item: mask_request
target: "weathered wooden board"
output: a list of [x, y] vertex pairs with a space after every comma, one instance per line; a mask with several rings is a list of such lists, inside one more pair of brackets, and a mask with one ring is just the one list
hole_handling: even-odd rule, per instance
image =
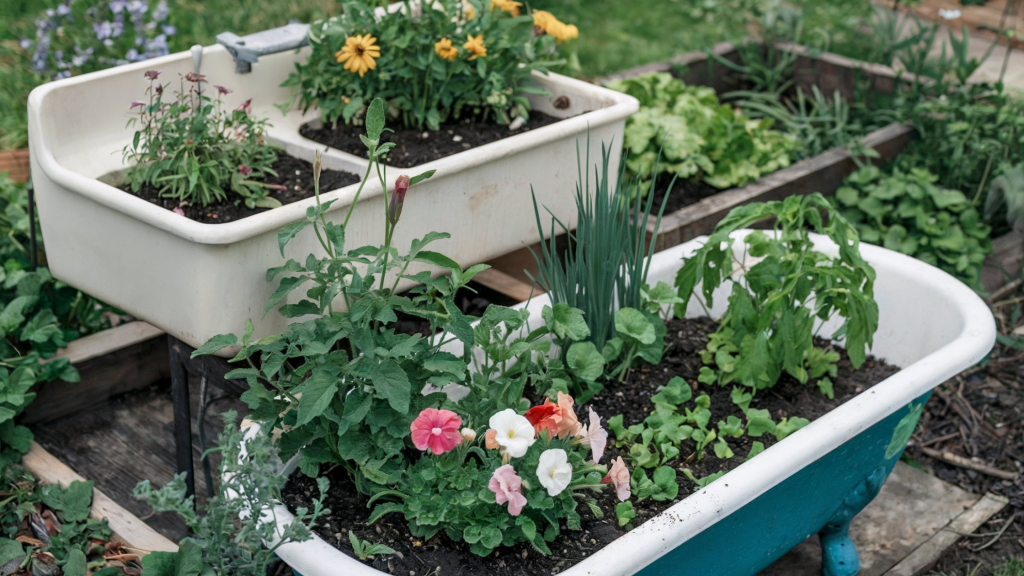
[[31, 424], [48, 421], [79, 411], [94, 409], [114, 396], [169, 379], [169, 368], [167, 346], [163, 331], [144, 322], [134, 321], [71, 342], [66, 349], [59, 351], [56, 357], [68, 357], [81, 376], [80, 382], [74, 383], [59, 381], [37, 385], [34, 389], [38, 396], [19, 419], [23, 424]]
[[[662, 250], [712, 232], [719, 221], [735, 207], [752, 202], [780, 200], [792, 195], [819, 192], [830, 196], [840, 186], [844, 178], [858, 168], [847, 149], [837, 148], [779, 170], [743, 187], [733, 188], [702, 200], [663, 217], [658, 233], [657, 249]], [[913, 129], [908, 126], [894, 123], [865, 136], [862, 141], [880, 153], [880, 161], [891, 160], [906, 146], [913, 134]], [[649, 221], [648, 228], [649, 238], [654, 234], [654, 223]]]
[[[94, 487], [91, 517], [98, 520], [106, 519], [114, 534], [113, 538], [132, 548], [149, 551], [177, 551], [177, 545], [154, 530], [99, 489]], [[33, 442], [30, 451], [23, 457], [22, 465], [37, 478], [47, 484], [58, 484], [65, 487], [76, 481], [86, 480], [37, 443]]]

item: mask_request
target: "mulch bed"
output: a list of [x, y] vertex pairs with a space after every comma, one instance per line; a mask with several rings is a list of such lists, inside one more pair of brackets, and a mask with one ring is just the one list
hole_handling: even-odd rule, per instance
[[[508, 125], [478, 121], [472, 118], [466, 118], [441, 124], [439, 131], [432, 131], [409, 128], [399, 128], [392, 132], [385, 132], [381, 137], [381, 142], [396, 142], [397, 146], [388, 153], [385, 164], [398, 168], [410, 168], [518, 134], [556, 123], [562, 119], [531, 110], [529, 120], [517, 130], [510, 130]], [[311, 140], [360, 157], [366, 158], [366, 148], [359, 136], [365, 133], [365, 126], [340, 124], [333, 128], [327, 125], [320, 127], [318, 122], [309, 122], [300, 127], [300, 134]]]
[[[270, 196], [285, 205], [315, 196], [312, 164], [279, 151], [277, 160], [272, 167], [279, 177], [267, 179], [267, 183], [285, 186], [285, 190], [271, 192]], [[234, 193], [229, 192], [229, 201], [205, 207], [188, 205], [180, 206], [185, 217], [198, 222], [215, 224], [231, 222], [273, 209], [269, 208], [248, 209]], [[359, 182], [360, 176], [352, 173], [323, 169], [320, 178], [320, 192], [325, 193]], [[170, 210], [180, 207], [178, 199], [161, 197], [158, 189], [151, 186], [143, 186], [137, 193], [131, 192], [130, 185], [124, 185], [122, 189], [160, 207]]]
[[[979, 496], [989, 492], [1007, 497], [1010, 503], [1002, 511], [944, 555], [934, 569], [937, 574], [985, 576], [1010, 557], [1024, 558], [1024, 350], [997, 344], [989, 360], [980, 366], [967, 371], [940, 386], [926, 406], [916, 433], [906, 451], [905, 457], [940, 478]], [[926, 454], [926, 449], [952, 453], [988, 467], [1017, 474], [1016, 479], [1010, 480], [950, 464]], [[1005, 300], [1008, 304], [994, 306], [1001, 333], [1008, 334], [1024, 323], [1024, 318], [1011, 321], [1016, 293]]]
[[[604, 491], [597, 499], [605, 517], [596, 519], [584, 505], [579, 508], [583, 521], [581, 531], [563, 531], [559, 539], [551, 545], [552, 556], [543, 556], [527, 545], [501, 549], [487, 560], [473, 555], [465, 544], [453, 542], [442, 534], [426, 542], [419, 541], [410, 534], [403, 518], [393, 514], [384, 517], [371, 527], [365, 524], [371, 510], [366, 507], [366, 498], [358, 495], [348, 475], [338, 467], [329, 474], [332, 488], [325, 504], [333, 513], [320, 521], [317, 531], [327, 542], [353, 557], [347, 534], [353, 530], [360, 539], [388, 545], [397, 551], [395, 555], [380, 557], [366, 563], [388, 574], [438, 576], [466, 574], [488, 574], [492, 576], [509, 576], [551, 574], [565, 570], [624, 534], [615, 521], [614, 506], [617, 502], [611, 490]], [[652, 408], [649, 398], [674, 376], [681, 376], [694, 386], [701, 364], [699, 354], [716, 325], [709, 318], [672, 320], [668, 325], [667, 350], [660, 365], [639, 368], [631, 372], [624, 383], [611, 383], [591, 404], [604, 419], [623, 413], [626, 426], [642, 421]], [[768, 409], [776, 420], [789, 416], [798, 416], [813, 420], [896, 372], [898, 368], [870, 358], [860, 370], [854, 371], [844, 351], [840, 349], [839, 376], [834, 379], [835, 399], [830, 401], [812, 385], [802, 385], [785, 375], [775, 387], [756, 396], [751, 407]], [[698, 462], [691, 442], [684, 442], [680, 459], [668, 464], [678, 471], [687, 467], [699, 478], [721, 470], [731, 470], [743, 462], [753, 440], [745, 436], [727, 441], [737, 456], [728, 460], [718, 460], [709, 446]], [[742, 414], [730, 399], [730, 387], [700, 386], [695, 392], [711, 396], [712, 423]], [[291, 508], [308, 505], [317, 492], [314, 480], [296, 473], [285, 488], [284, 502]], [[634, 502], [637, 525], [658, 514], [698, 489], [679, 472], [680, 494], [673, 502]], [[605, 463], [620, 455], [619, 450], [610, 444]], [[775, 443], [773, 435], [756, 439], [769, 446]], [[576, 413], [587, 414], [587, 406], [579, 406]]]

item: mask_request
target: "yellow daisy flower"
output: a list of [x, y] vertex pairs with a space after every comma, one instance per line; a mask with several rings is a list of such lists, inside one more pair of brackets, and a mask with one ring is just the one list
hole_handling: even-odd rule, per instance
[[535, 30], [538, 35], [544, 33], [548, 34], [555, 38], [557, 42], [562, 42], [566, 40], [578, 38], [579, 34], [578, 28], [574, 25], [562, 23], [548, 11], [536, 10], [532, 13], [534, 20]]
[[448, 38], [443, 38], [434, 44], [435, 51], [440, 58], [450, 61], [454, 61], [458, 55], [458, 49], [452, 45], [452, 41]]
[[380, 47], [375, 44], [377, 40], [369, 34], [352, 36], [346, 38], [345, 46], [335, 54], [338, 63], [343, 63], [345, 69], [358, 74], [363, 77], [367, 71], [375, 69], [376, 65], [375, 59], [380, 57]]
[[468, 40], [462, 47], [472, 54], [467, 60], [473, 60], [479, 57], [486, 57], [487, 55], [486, 48], [483, 41], [483, 36], [482, 34], [475, 37], [471, 35], [468, 36]]
[[519, 16], [522, 3], [512, 0], [492, 0], [491, 5], [492, 12], [496, 8], [510, 13], [514, 16]]

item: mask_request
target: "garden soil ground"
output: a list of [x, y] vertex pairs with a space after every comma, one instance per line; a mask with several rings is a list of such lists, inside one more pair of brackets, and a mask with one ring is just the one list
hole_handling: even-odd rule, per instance
[[[536, 111], [531, 111], [529, 120], [517, 130], [510, 130], [508, 125], [465, 119], [442, 124], [439, 130], [433, 131], [401, 127], [393, 132], [385, 132], [381, 137], [382, 142], [396, 142], [397, 146], [389, 153], [385, 162], [389, 166], [400, 168], [414, 167], [476, 147], [558, 122], [561, 119]], [[335, 129], [327, 125], [316, 129], [313, 123], [307, 123], [300, 128], [300, 134], [308, 139], [357, 156], [366, 158], [366, 147], [358, 137], [366, 132], [363, 126], [339, 124]]]
[[[285, 190], [271, 192], [270, 197], [277, 199], [284, 205], [315, 196], [312, 163], [279, 152], [277, 160], [272, 167], [278, 176], [268, 178], [265, 183], [283, 185]], [[181, 206], [185, 217], [198, 222], [215, 224], [231, 222], [270, 210], [266, 208], [249, 209], [240, 202], [229, 201], [207, 207], [195, 206]], [[325, 169], [321, 171], [320, 184], [320, 192], [329, 192], [360, 181], [360, 176], [346, 172]], [[160, 197], [159, 189], [145, 185], [137, 194], [141, 198], [168, 210], [172, 210], [180, 205], [177, 199]], [[121, 188], [131, 194], [130, 187], [126, 185]], [[229, 197], [238, 198], [234, 193], [229, 193]]]
[[[527, 545], [501, 549], [486, 560], [471, 554], [466, 545], [452, 541], [442, 534], [424, 543], [411, 535], [403, 518], [393, 514], [384, 517], [371, 527], [366, 525], [370, 510], [345, 473], [338, 466], [330, 476], [332, 488], [326, 503], [333, 513], [319, 522], [318, 532], [326, 541], [352, 556], [347, 533], [353, 529], [360, 539], [388, 545], [398, 553], [366, 562], [382, 572], [404, 576], [449, 576], [479, 574], [494, 576], [533, 576], [561, 572], [625, 534], [626, 530], [618, 528], [613, 509], [617, 501], [611, 490], [604, 491], [598, 500], [605, 517], [596, 519], [583, 505], [579, 509], [583, 517], [582, 531], [565, 531], [551, 546], [552, 556], [543, 556]], [[700, 354], [716, 324], [708, 318], [671, 321], [668, 326], [667, 349], [661, 364], [635, 369], [623, 384], [609, 384], [605, 391], [590, 403], [604, 419], [623, 413], [625, 426], [641, 422], [653, 407], [649, 398], [674, 376], [682, 376], [694, 387], [701, 364]], [[898, 368], [870, 358], [861, 369], [854, 371], [844, 351], [840, 350], [839, 375], [834, 379], [835, 399], [830, 401], [812, 385], [802, 385], [788, 377], [783, 377], [775, 387], [756, 396], [751, 407], [768, 409], [776, 421], [784, 417], [799, 416], [813, 420], [896, 372]], [[696, 491], [697, 486], [683, 476], [681, 469], [690, 469], [698, 479], [720, 470], [730, 470], [742, 463], [750, 450], [752, 438], [728, 439], [736, 457], [726, 460], [717, 459], [709, 447], [699, 462], [689, 441], [683, 444], [681, 459], [673, 462], [680, 484], [679, 500]], [[730, 387], [701, 386], [694, 391], [711, 395], [712, 422], [726, 419], [729, 415], [744, 416], [730, 400]], [[291, 509], [308, 505], [317, 493], [314, 481], [296, 473], [285, 488], [285, 501]], [[675, 504], [678, 500], [670, 502], [635, 502], [637, 516], [632, 525], [638, 525]], [[618, 450], [610, 446], [605, 462], [618, 456]], [[774, 443], [774, 437], [757, 438], [768, 447]], [[580, 406], [576, 412], [586, 414], [587, 406]]]

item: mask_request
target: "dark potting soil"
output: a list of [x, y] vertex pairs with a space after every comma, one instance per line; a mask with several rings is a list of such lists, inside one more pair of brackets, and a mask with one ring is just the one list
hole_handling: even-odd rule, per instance
[[[285, 205], [315, 196], [312, 164], [279, 151], [277, 160], [272, 167], [278, 176], [268, 178], [266, 183], [286, 186], [284, 191], [271, 191], [270, 196]], [[266, 211], [273, 208], [261, 208], [249, 209], [233, 194], [229, 194], [231, 200], [215, 205], [205, 207], [188, 205], [181, 207], [185, 217], [198, 222], [215, 224], [231, 222]], [[351, 173], [324, 169], [321, 173], [320, 182], [320, 192], [328, 192], [360, 181], [360, 176]], [[167, 210], [172, 210], [179, 206], [177, 199], [161, 197], [158, 189], [150, 186], [143, 186], [138, 193], [132, 193], [129, 185], [123, 185], [122, 189]]]
[[[385, 132], [381, 137], [382, 142], [396, 142], [397, 146], [388, 153], [385, 164], [398, 168], [409, 168], [452, 155], [463, 151], [558, 122], [562, 119], [532, 110], [528, 121], [517, 130], [509, 130], [508, 125], [479, 121], [467, 118], [442, 124], [438, 131], [428, 131], [402, 127], [393, 132]], [[310, 122], [300, 127], [300, 134], [311, 140], [360, 157], [366, 157], [366, 148], [359, 138], [366, 130], [363, 126], [341, 124], [333, 128], [327, 125], [315, 128], [316, 123]]]
[[656, 215], [667, 194], [668, 200], [663, 215], [666, 216], [678, 210], [724, 191], [711, 185], [696, 177], [687, 179], [677, 178], [670, 192], [669, 186], [672, 182], [672, 175], [661, 174], [655, 182], [654, 193], [654, 201], [652, 207], [652, 217]]
[[[347, 533], [354, 530], [359, 539], [387, 545], [397, 551], [395, 555], [381, 556], [366, 563], [388, 574], [435, 576], [532, 576], [562, 572], [626, 533], [615, 521], [614, 507], [617, 501], [612, 490], [604, 490], [597, 500], [605, 515], [596, 519], [586, 506], [579, 506], [583, 530], [563, 532], [551, 546], [553, 554], [545, 557], [527, 545], [500, 549], [486, 559], [472, 554], [466, 544], [452, 541], [443, 533], [424, 543], [411, 535], [404, 518], [396, 514], [386, 515], [372, 526], [365, 525], [371, 510], [340, 466], [330, 474], [331, 488], [326, 504], [332, 514], [320, 520], [317, 533], [329, 543], [354, 558]], [[717, 325], [708, 318], [673, 320], [668, 324], [667, 350], [658, 366], [646, 366], [632, 371], [624, 383], [611, 383], [589, 404], [605, 419], [623, 413], [626, 427], [643, 421], [651, 410], [650, 397], [674, 376], [681, 376], [696, 388], [695, 393], [711, 395], [712, 423], [732, 415], [744, 416], [730, 399], [730, 387], [698, 386], [696, 378], [702, 363], [699, 354]], [[835, 400], [829, 400], [812, 385], [802, 385], [785, 375], [773, 389], [757, 394], [751, 407], [768, 409], [775, 420], [792, 415], [814, 420], [899, 370], [871, 357], [859, 370], [854, 371], [844, 350], [839, 349], [838, 377], [834, 379]], [[721, 470], [731, 470], [743, 462], [749, 452], [752, 439], [745, 437], [726, 440], [737, 456], [728, 460], [718, 459], [708, 447], [702, 460], [696, 461], [692, 443], [683, 443], [681, 458], [668, 464], [676, 469], [680, 487], [678, 499], [672, 502], [634, 501], [636, 516], [632, 526], [638, 526], [699, 489], [679, 471], [688, 467], [698, 479]], [[308, 506], [317, 493], [315, 481], [298, 473], [292, 476], [284, 490], [284, 501], [291, 509]], [[604, 462], [612, 460], [621, 453], [610, 442]], [[774, 437], [757, 438], [767, 447], [775, 443]], [[587, 414], [587, 406], [579, 406], [576, 413]], [[820, 347], [829, 343], [818, 341]]]

